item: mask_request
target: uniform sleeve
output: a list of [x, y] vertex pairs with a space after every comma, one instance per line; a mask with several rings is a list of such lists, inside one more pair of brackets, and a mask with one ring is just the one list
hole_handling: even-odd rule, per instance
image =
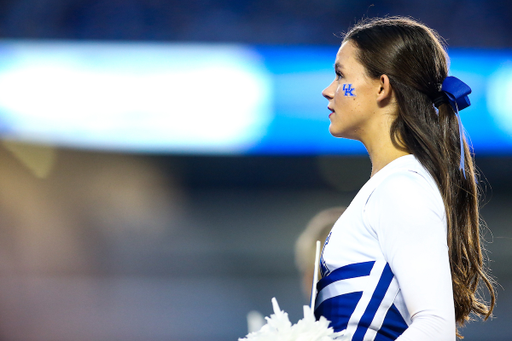
[[447, 231], [444, 206], [440, 194], [420, 174], [410, 171], [404, 171], [388, 177], [377, 187], [368, 200], [364, 214], [367, 223], [377, 236], [381, 249], [397, 280], [412, 322], [406, 331], [396, 341], [454, 341], [456, 337], [455, 317], [447, 241]]

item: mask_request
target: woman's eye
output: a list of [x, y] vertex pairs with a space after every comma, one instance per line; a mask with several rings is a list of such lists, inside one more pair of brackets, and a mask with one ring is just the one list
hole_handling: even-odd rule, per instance
[[336, 72], [336, 79], [340, 79], [344, 77], [343, 76], [340, 72]]

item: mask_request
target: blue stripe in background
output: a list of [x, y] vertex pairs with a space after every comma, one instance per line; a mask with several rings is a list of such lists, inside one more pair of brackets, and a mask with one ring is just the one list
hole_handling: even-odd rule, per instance
[[[81, 42], [10, 41], [0, 41], [0, 133], [11, 138], [30, 139], [57, 145], [87, 148], [142, 152], [219, 155], [316, 155], [335, 154], [344, 155], [367, 154], [364, 147], [360, 142], [334, 138], [330, 135], [327, 102], [320, 93], [334, 78], [333, 64], [338, 46], [262, 46], [235, 44], [175, 44], [171, 43], [149, 44], [126, 43], [120, 44]], [[462, 122], [473, 144], [476, 155], [512, 155], [512, 50], [486, 50], [450, 49], [451, 74], [460, 78], [474, 89], [470, 97], [472, 105], [461, 112]], [[165, 69], [169, 77], [150, 91], [144, 88], [121, 101], [122, 93], [110, 97], [101, 95], [99, 99], [90, 99], [91, 108], [87, 113], [79, 104], [86, 94], [70, 92], [54, 101], [50, 99], [40, 123], [34, 125], [34, 119], [42, 110], [43, 105], [27, 108], [27, 103], [35, 103], [56, 93], [74, 86], [63, 87], [62, 82], [48, 85], [49, 76], [39, 81], [48, 86], [33, 86], [12, 90], [12, 80], [18, 80], [22, 77], [35, 75], [34, 70], [56, 70], [63, 66], [72, 75], [96, 71], [98, 80], [115, 75], [122, 81], [114, 80], [126, 87], [121, 69], [131, 74], [132, 79], [150, 79]], [[184, 96], [173, 96], [173, 91], [163, 91], [186, 69], [192, 76], [182, 78], [182, 83], [194, 78], [199, 67], [203, 67], [213, 86], [210, 91], [217, 90], [213, 98], [219, 101], [213, 113], [207, 97], [207, 90], [176, 105]], [[199, 56], [215, 56], [214, 62], [220, 75], [212, 76], [207, 63], [191, 63]], [[95, 119], [88, 114], [103, 108], [111, 108]], [[3, 93], [11, 90], [16, 94], [23, 93], [23, 100], [14, 101], [11, 94]], [[135, 113], [132, 106], [122, 104], [131, 101], [140, 106]], [[83, 76], [91, 82], [90, 88], [94, 89], [94, 78]], [[70, 101], [69, 108], [61, 105], [65, 99]], [[250, 101], [243, 98], [258, 92]], [[179, 90], [187, 85], [173, 84]], [[23, 84], [35, 84], [30, 78]], [[103, 99], [98, 109], [93, 105]], [[48, 92], [48, 96], [41, 96], [43, 90]], [[61, 112], [51, 103], [60, 105]], [[250, 87], [244, 79], [251, 81]], [[66, 63], [59, 62], [63, 57]]]
[[[298, 154], [366, 154], [365, 148], [359, 142], [333, 138], [328, 132], [329, 121], [328, 119], [327, 100], [321, 96], [321, 92], [334, 78], [332, 66], [338, 46], [334, 47], [305, 47], [301, 48], [259, 49], [268, 68], [272, 72], [275, 86], [274, 95], [274, 117], [264, 138], [252, 149], [251, 153], [271, 154], [275, 153]], [[461, 112], [462, 122], [477, 155], [512, 154], [512, 97], [508, 95], [512, 90], [512, 50], [486, 50], [452, 49], [448, 51], [451, 59], [450, 74], [459, 77], [473, 89], [470, 98], [472, 105]]]

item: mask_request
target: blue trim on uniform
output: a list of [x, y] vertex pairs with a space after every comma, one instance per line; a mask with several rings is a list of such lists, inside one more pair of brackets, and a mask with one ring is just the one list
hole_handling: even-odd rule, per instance
[[397, 339], [408, 327], [407, 323], [405, 321], [399, 311], [394, 304], [388, 311], [384, 320], [382, 328], [378, 332], [374, 341], [392, 341]]
[[372, 322], [378, 309], [379, 308], [386, 293], [394, 277], [389, 264], [386, 264], [375, 290], [365, 311], [358, 324], [358, 326], [353, 336], [352, 341], [363, 341], [364, 337]]
[[350, 318], [358, 303], [362, 296], [363, 292], [355, 292], [333, 297], [322, 302], [315, 311], [315, 316], [317, 320], [323, 315], [330, 322], [329, 326], [336, 332], [346, 329]]
[[321, 258], [320, 259], [320, 271], [321, 275], [323, 278], [327, 277], [330, 273], [330, 272], [325, 262], [322, 254]]
[[[341, 331], [347, 328], [348, 323], [363, 294], [362, 290], [329, 298], [319, 304], [314, 313], [318, 320], [322, 315], [330, 321], [330, 326], [336, 331]], [[357, 323], [357, 328], [351, 340], [354, 341], [362, 341], [371, 325], [394, 278], [394, 275], [388, 263], [384, 268], [370, 300], [361, 318]], [[381, 327], [377, 332], [374, 341], [394, 341], [409, 327], [394, 304], [387, 311]], [[320, 280], [317, 286], [319, 292], [330, 284], [343, 280], [370, 275], [375, 263], [374, 261], [352, 264], [336, 269], [328, 276]]]
[[334, 282], [347, 279], [366, 276], [370, 275], [370, 273], [376, 261], [370, 261], [361, 263], [351, 264], [341, 267], [331, 272], [328, 276], [321, 279], [317, 284], [317, 291], [319, 292], [328, 285]]
[[324, 260], [324, 256], [325, 248], [329, 242], [332, 234], [332, 231], [330, 231], [323, 245], [320, 260], [320, 272], [323, 278], [328, 276], [330, 272]]

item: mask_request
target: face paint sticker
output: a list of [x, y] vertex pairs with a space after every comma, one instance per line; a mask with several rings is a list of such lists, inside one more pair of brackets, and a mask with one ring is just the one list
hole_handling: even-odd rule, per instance
[[344, 96], [353, 97], [355, 97], [354, 90], [356, 89], [352, 87], [352, 84], [343, 84], [343, 88], [342, 88], [344, 92]]

